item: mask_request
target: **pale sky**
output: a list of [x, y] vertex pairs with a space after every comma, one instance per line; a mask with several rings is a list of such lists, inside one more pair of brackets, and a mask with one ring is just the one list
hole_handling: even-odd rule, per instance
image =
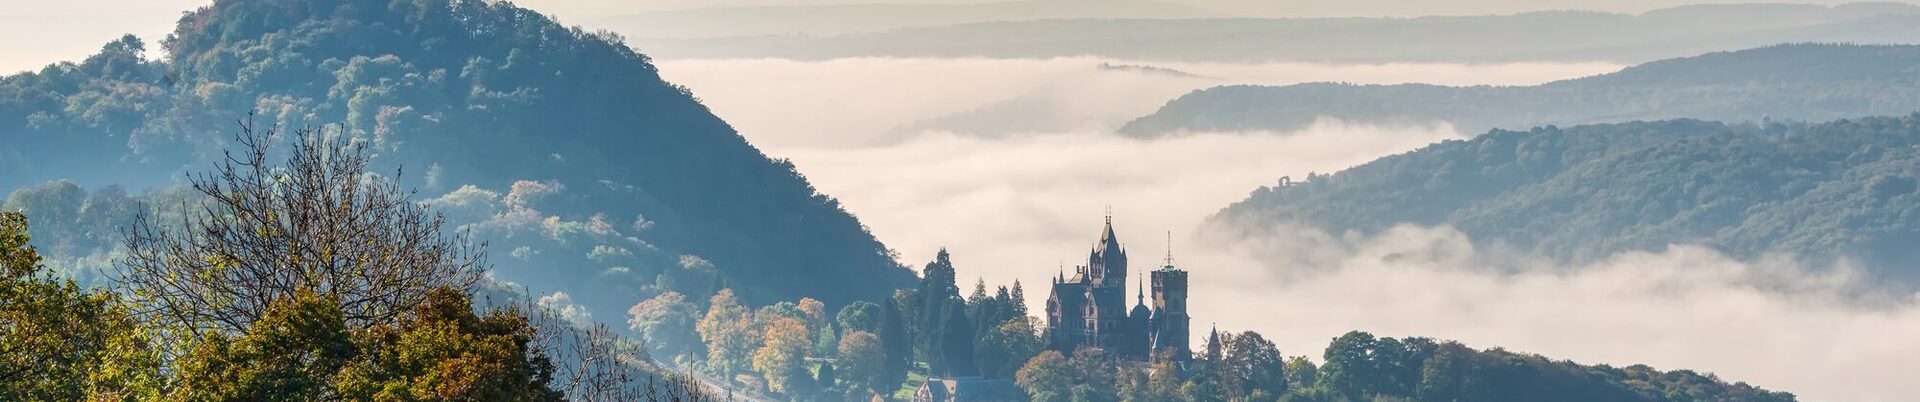
[[[32, 70], [57, 61], [76, 61], [97, 50], [103, 44], [127, 32], [139, 35], [155, 47], [183, 12], [209, 3], [213, 0], [75, 0], [41, 1], [9, 1], [0, 15], [0, 75]], [[1270, 16], [1316, 17], [1325, 16], [1392, 16], [1496, 14], [1555, 9], [1592, 9], [1615, 12], [1637, 12], [1681, 4], [1759, 2], [1738, 0], [1614, 0], [1603, 2], [1584, 0], [1169, 0], [1224, 12]], [[560, 17], [563, 22], [575, 25], [600, 18], [662, 9], [722, 5], [819, 4], [863, 3], [977, 3], [995, 0], [517, 0], [518, 4]], [[1804, 3], [1839, 4], [1850, 0], [1792, 0]]]

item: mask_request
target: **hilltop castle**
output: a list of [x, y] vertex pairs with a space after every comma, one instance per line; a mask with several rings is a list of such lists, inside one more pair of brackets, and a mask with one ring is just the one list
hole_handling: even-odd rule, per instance
[[1047, 304], [1048, 348], [1066, 353], [1082, 347], [1094, 347], [1125, 358], [1144, 360], [1164, 356], [1180, 361], [1191, 360], [1189, 337], [1190, 318], [1187, 309], [1188, 273], [1175, 267], [1170, 254], [1163, 266], [1150, 272], [1152, 295], [1151, 308], [1145, 301], [1145, 290], [1139, 285], [1135, 286], [1136, 305], [1129, 311], [1125, 301], [1128, 273], [1127, 252], [1116, 237], [1110, 214], [1099, 240], [1094, 244], [1085, 265], [1076, 267], [1071, 278], [1063, 270], [1055, 278]]

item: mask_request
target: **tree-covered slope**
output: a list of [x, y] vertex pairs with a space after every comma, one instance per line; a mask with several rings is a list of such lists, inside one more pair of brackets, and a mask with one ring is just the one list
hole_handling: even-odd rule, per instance
[[1782, 252], [1805, 258], [1857, 257], [1896, 277], [1920, 280], [1920, 271], [1910, 268], [1920, 236], [1920, 114], [1807, 124], [1731, 125], [1693, 120], [1680, 120], [1489, 132], [1473, 139], [1443, 142], [1295, 184], [1262, 188], [1211, 218], [1215, 228], [1248, 231], [1266, 230], [1283, 223], [1302, 224], [1335, 232], [1377, 233], [1399, 224], [1450, 225], [1483, 242], [1502, 242], [1520, 249], [1567, 260], [1590, 260], [1626, 250], [1659, 250], [1674, 243], [1703, 244], [1744, 258]]
[[540, 14], [502, 2], [473, 0], [221, 0], [183, 16], [175, 32], [163, 42], [165, 58], [149, 58], [145, 43], [128, 36], [82, 62], [53, 64], [37, 72], [0, 78], [0, 170], [0, 188], [9, 191], [68, 177], [86, 188], [125, 183], [135, 192], [176, 182], [184, 171], [201, 171], [229, 145], [239, 120], [292, 128], [337, 124], [335, 136], [372, 145], [383, 173], [404, 166], [403, 180], [491, 244], [499, 278], [545, 291], [561, 290], [609, 320], [655, 291], [673, 290], [705, 295], [724, 283], [759, 301], [812, 296], [832, 303], [881, 298], [913, 277], [834, 199], [815, 191], [790, 163], [763, 155], [683, 88], [663, 81], [647, 56], [628, 47], [615, 35], [566, 27]]
[[1525, 129], [1539, 125], [1563, 125], [1676, 118], [1697, 118], [1724, 121], [1794, 120], [1819, 121], [1874, 115], [1900, 115], [1920, 109], [1920, 46], [1881, 46], [1794, 44], [1658, 61], [1631, 67], [1615, 73], [1525, 87], [1404, 85], [1361, 85], [1318, 83], [1283, 86], [1224, 86], [1189, 93], [1165, 105], [1155, 113], [1130, 122], [1120, 130], [1132, 136], [1161, 136], [1185, 131], [1294, 130], [1323, 117], [1351, 122], [1425, 124], [1445, 120], [1464, 132], [1482, 132], [1492, 128]]

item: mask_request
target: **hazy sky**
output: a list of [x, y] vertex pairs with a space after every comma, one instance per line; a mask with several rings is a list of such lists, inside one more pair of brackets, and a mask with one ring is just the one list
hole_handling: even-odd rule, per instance
[[[156, 44], [171, 28], [182, 12], [207, 4], [212, 0], [64, 0], [60, 1], [14, 1], [6, 5], [6, 13], [0, 15], [0, 75], [35, 69], [56, 61], [77, 60], [97, 50], [101, 44], [129, 32]], [[1250, 15], [1306, 17], [1329, 16], [1397, 16], [1494, 14], [1557, 9], [1583, 9], [1619, 12], [1636, 12], [1682, 4], [1752, 2], [1733, 0], [1620, 0], [1601, 2], [1579, 0], [1167, 0], [1223, 12]], [[517, 4], [558, 16], [563, 22], [580, 23], [602, 17], [664, 9], [725, 5], [888, 3], [980, 3], [988, 0], [518, 0]], [[1794, 0], [1798, 3], [1836, 4], [1850, 2], [1845, 0]]]

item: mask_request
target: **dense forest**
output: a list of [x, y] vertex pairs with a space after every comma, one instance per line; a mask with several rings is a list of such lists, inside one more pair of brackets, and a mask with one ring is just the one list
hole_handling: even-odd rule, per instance
[[56, 63], [34, 72], [0, 78], [1, 187], [12, 191], [7, 208], [26, 210], [44, 239], [77, 239], [72, 248], [54, 246], [56, 260], [74, 260], [113, 251], [97, 238], [111, 236], [111, 216], [126, 216], [126, 199], [144, 199], [164, 210], [187, 170], [219, 158], [239, 122], [292, 129], [309, 127], [371, 145], [375, 173], [417, 187], [424, 200], [447, 212], [451, 223], [492, 244], [496, 278], [542, 291], [563, 290], [588, 312], [616, 315], [632, 303], [667, 290], [707, 295], [725, 283], [750, 300], [779, 300], [812, 295], [837, 305], [887, 297], [886, 290], [911, 282], [912, 275], [835, 200], [814, 190], [789, 162], [767, 158], [681, 87], [662, 81], [650, 60], [611, 34], [566, 27], [545, 16], [504, 2], [474, 0], [222, 0], [182, 16], [175, 31], [157, 46], [128, 35], [82, 61]]
[[713, 295], [706, 303], [675, 293], [665, 294], [633, 307], [630, 323], [655, 357], [672, 359], [728, 381], [732, 389], [773, 399], [812, 401], [867, 400], [875, 394], [905, 399], [927, 378], [981, 377], [1015, 381], [1034, 402], [1129, 401], [1571, 401], [1794, 401], [1794, 396], [1687, 370], [1662, 371], [1642, 365], [1623, 367], [1588, 365], [1499, 349], [1477, 350], [1456, 342], [1419, 338], [1398, 339], [1354, 331], [1336, 338], [1314, 358], [1286, 355], [1257, 331], [1204, 334], [1207, 343], [1188, 363], [1168, 359], [1146, 362], [1110, 355], [1096, 348], [1081, 348], [1068, 353], [1047, 349], [1043, 322], [1027, 313], [1021, 283], [993, 288], [978, 280], [963, 297], [949, 254], [944, 249], [924, 267], [920, 286], [898, 290], [892, 299], [848, 305], [833, 313], [813, 298], [754, 307], [740, 302], [729, 290]]
[[1729, 124], [1689, 120], [1537, 128], [1527, 131], [1496, 130], [1472, 139], [1447, 141], [1324, 176], [1259, 189], [1210, 219], [1213, 227], [1242, 233], [1272, 229], [1278, 223], [1302, 224], [1336, 233], [1378, 233], [1399, 224], [1450, 225], [1483, 242], [1501, 242], [1527, 252], [1568, 260], [1589, 261], [1622, 251], [1659, 250], [1676, 243], [1706, 245], [1743, 258], [1779, 252], [1815, 260], [1854, 256], [1899, 279], [1920, 279], [1920, 271], [1908, 270], [1920, 233], [1920, 114], [1805, 124]]
[[1033, 58], [1092, 56], [1134, 60], [1243, 62], [1280, 61], [1344, 63], [1602, 61], [1633, 63], [1719, 51], [1797, 42], [1830, 42], [1887, 44], [1920, 42], [1920, 7], [1896, 3], [1858, 3], [1835, 6], [1792, 4], [1731, 4], [1683, 6], [1631, 15], [1593, 12], [1561, 11], [1500, 15], [1393, 18], [1179, 18], [1178, 14], [1148, 18], [1086, 18], [985, 22], [836, 35], [783, 33], [775, 35], [713, 37], [647, 36], [647, 29], [626, 28], [640, 47], [667, 58], [775, 57], [801, 59], [825, 59], [841, 57], [966, 57]]
[[1284, 86], [1222, 86], [1190, 93], [1170, 102], [1155, 113], [1130, 122], [1120, 130], [1127, 135], [1147, 137], [1199, 131], [1297, 130], [1323, 117], [1358, 123], [1427, 124], [1444, 120], [1463, 132], [1476, 133], [1496, 128], [1520, 130], [1542, 125], [1565, 125], [1678, 118], [1694, 118], [1732, 122], [1772, 120], [1822, 121], [1876, 115], [1898, 115], [1920, 110], [1920, 55], [1920, 46], [1883, 46], [1792, 44], [1650, 62], [1609, 74], [1524, 87], [1452, 87], [1420, 84], [1378, 85], [1315, 83]]

